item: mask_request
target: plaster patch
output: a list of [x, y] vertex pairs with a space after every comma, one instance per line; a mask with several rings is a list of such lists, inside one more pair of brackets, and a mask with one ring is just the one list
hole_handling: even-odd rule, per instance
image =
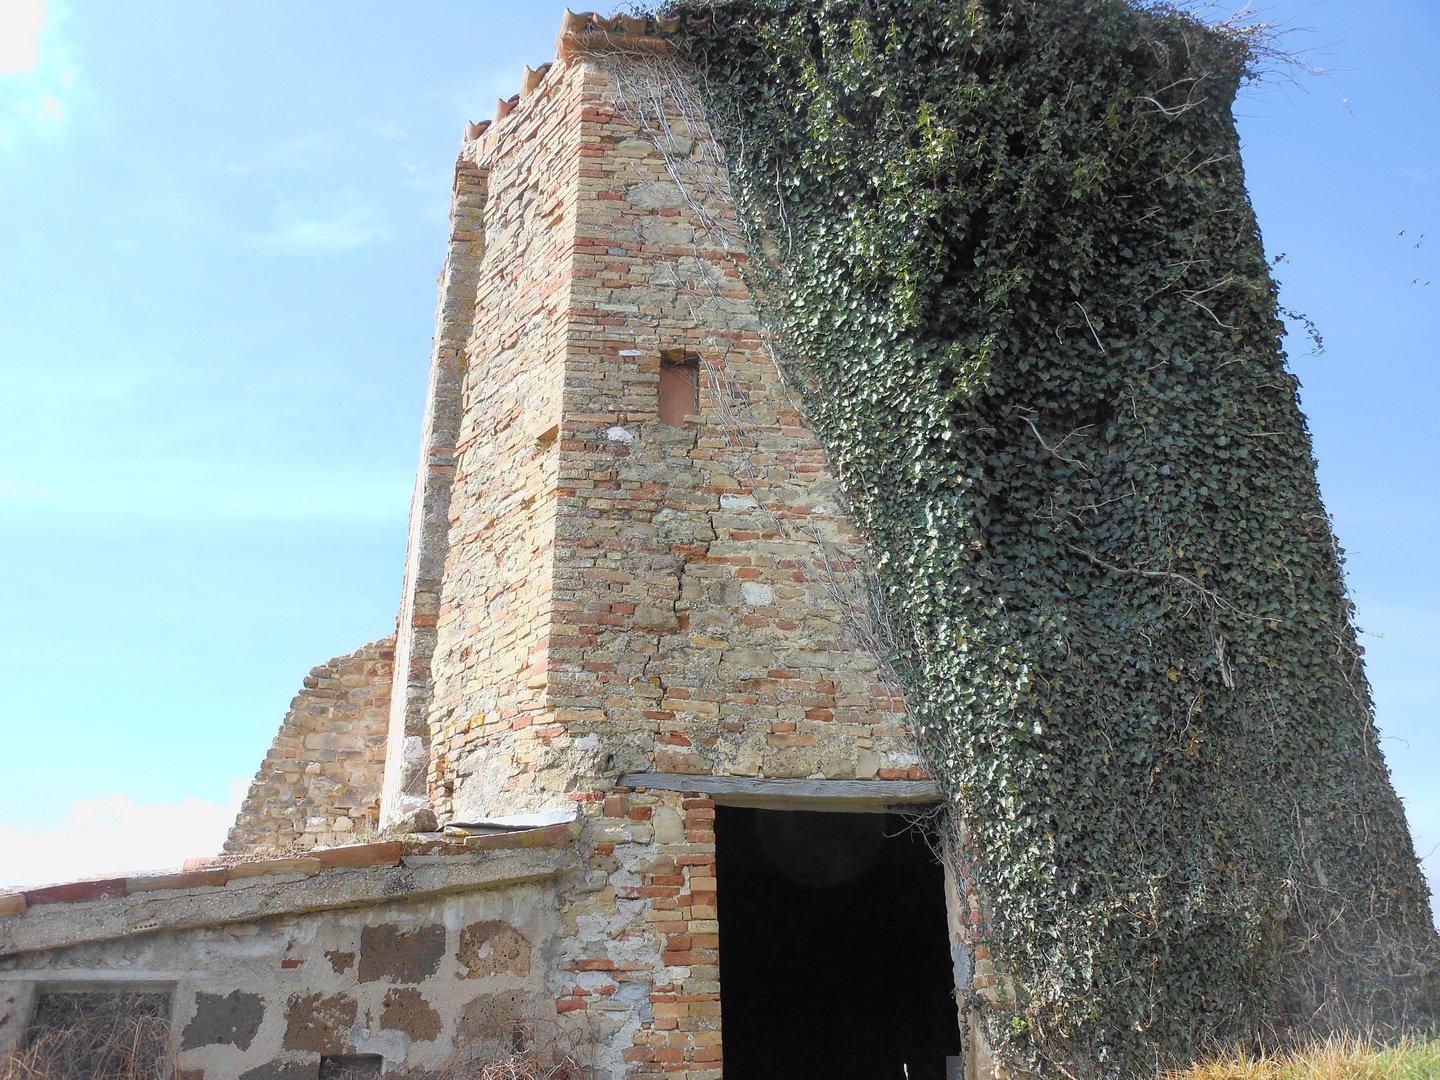
[[746, 603], [756, 606], [770, 605], [774, 598], [773, 590], [770, 586], [760, 583], [747, 581], [742, 584], [741, 590]]

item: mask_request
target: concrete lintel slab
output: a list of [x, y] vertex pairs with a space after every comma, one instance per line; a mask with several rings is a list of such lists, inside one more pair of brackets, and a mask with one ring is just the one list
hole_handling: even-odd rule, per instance
[[709, 796], [718, 804], [776, 809], [863, 812], [914, 809], [943, 802], [943, 795], [934, 781], [882, 780], [828, 780], [776, 779], [667, 773], [629, 773], [620, 777], [618, 784], [622, 787], [697, 793]]

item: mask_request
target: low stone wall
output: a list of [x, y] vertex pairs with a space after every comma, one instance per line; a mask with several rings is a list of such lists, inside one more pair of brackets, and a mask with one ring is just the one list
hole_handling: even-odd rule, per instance
[[178, 1038], [181, 1074], [187, 1080], [314, 1080], [330, 1068], [383, 1058], [387, 1075], [423, 1074], [438, 1068], [458, 1045], [480, 1052], [510, 1049], [518, 1036], [564, 1034], [557, 1001], [569, 1000], [576, 977], [551, 963], [563, 930], [556, 882], [569, 876], [572, 890], [585, 888], [568, 824], [466, 844], [378, 844], [335, 849], [304, 857], [258, 861], [209, 859], [210, 868], [162, 879], [120, 879], [99, 896], [73, 900], [56, 889], [31, 891], [26, 911], [0, 917], [0, 1055], [27, 1033], [44, 996], [100, 999], [139, 992], [160, 1000]]
[[265, 760], [258, 771], [226, 843], [226, 853], [261, 853], [353, 841], [357, 828], [373, 827], [377, 820], [383, 778], [396, 638], [391, 635], [313, 669], [292, 704]]

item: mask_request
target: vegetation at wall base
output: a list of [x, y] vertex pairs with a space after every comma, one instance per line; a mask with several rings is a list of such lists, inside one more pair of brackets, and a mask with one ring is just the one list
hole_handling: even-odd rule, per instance
[[752, 257], [746, 273], [869, 538], [899, 647], [893, 658], [931, 766], [966, 825], [966, 864], [984, 901], [980, 931], [998, 966], [995, 991], [972, 1002], [989, 1040], [1017, 1074], [1082, 1077], [1144, 1073], [1223, 1041], [1262, 1045], [1337, 1030], [1395, 1031], [1435, 1020], [1440, 959], [1423, 878], [1380, 752], [1338, 550], [1320, 497], [1296, 380], [1286, 367], [1276, 293], [1244, 185], [1231, 104], [1255, 57], [1251, 35], [1203, 24], [1173, 8], [1111, 0], [716, 0], [673, 4], [727, 159]]
[[1440, 1041], [1433, 1039], [1402, 1039], [1387, 1045], [1376, 1045], [1365, 1039], [1339, 1037], [1296, 1047], [1284, 1053], [1237, 1053], [1226, 1055], [1207, 1055], [1193, 1066], [1165, 1073], [1161, 1080], [1434, 1080], [1440, 1076]]
[[99, 1023], [94, 1022], [44, 1030], [0, 1058], [0, 1080], [136, 1080], [172, 1080], [179, 1075], [178, 1044], [169, 1020], [160, 1017], [115, 1015]]

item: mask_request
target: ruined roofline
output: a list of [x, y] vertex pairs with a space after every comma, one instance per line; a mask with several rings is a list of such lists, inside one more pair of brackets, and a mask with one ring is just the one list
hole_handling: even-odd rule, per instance
[[[681, 28], [681, 17], [632, 16], [620, 14], [607, 18], [594, 12], [575, 13], [565, 8], [556, 42], [556, 60], [567, 63], [583, 55], [616, 51], [667, 55], [674, 52], [676, 36]], [[533, 69], [527, 65], [523, 68], [520, 92], [507, 99], [498, 99], [492, 120], [467, 123], [465, 129], [465, 153], [489, 151], [502, 135], [501, 123], [515, 113], [518, 106], [536, 92], [555, 65], [553, 60]], [[694, 25], [705, 25], [706, 19], [694, 21]], [[482, 140], [484, 144], [479, 148], [472, 145]]]
[[0, 894], [0, 958], [82, 943], [117, 939], [147, 933], [251, 921], [257, 918], [389, 901], [396, 898], [476, 888], [490, 888], [549, 877], [570, 867], [579, 823], [574, 821], [515, 832], [472, 837], [463, 843], [394, 841], [329, 848], [286, 858], [217, 857], [188, 860], [183, 871], [84, 881]]
[[155, 872], [110, 878], [87, 879], [33, 888], [0, 892], [0, 955], [5, 955], [4, 943], [13, 931], [8, 919], [48, 905], [72, 905], [163, 892], [186, 892], [198, 888], [222, 887], [234, 879], [280, 876], [314, 876], [322, 871], [397, 866], [411, 857], [474, 856], [481, 852], [565, 845], [576, 835], [578, 819], [532, 828], [468, 837], [463, 843], [445, 840], [387, 841], [315, 849], [296, 854], [260, 856], [228, 855], [188, 859], [180, 872]]

